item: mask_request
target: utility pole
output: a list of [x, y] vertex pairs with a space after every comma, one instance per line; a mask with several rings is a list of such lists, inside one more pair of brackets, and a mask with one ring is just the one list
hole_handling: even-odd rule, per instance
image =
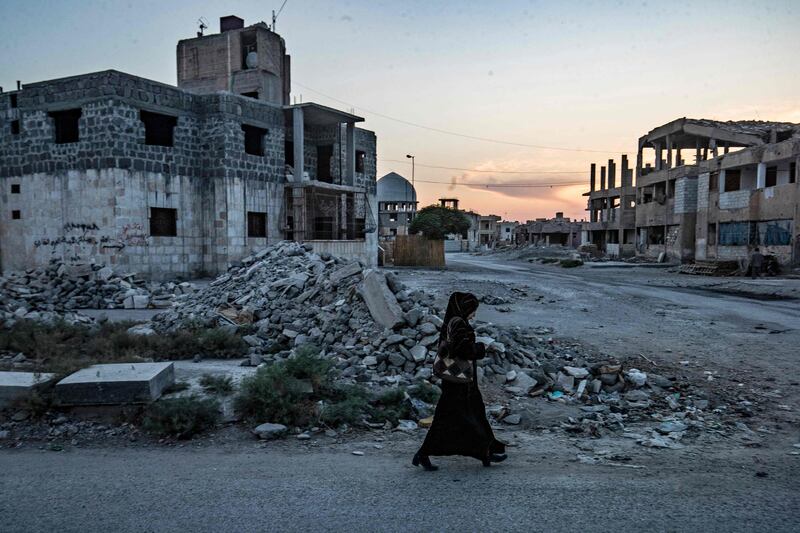
[[412, 161], [412, 187], [416, 193], [415, 188], [415, 156], [413, 155], [407, 154], [406, 157], [411, 159]]

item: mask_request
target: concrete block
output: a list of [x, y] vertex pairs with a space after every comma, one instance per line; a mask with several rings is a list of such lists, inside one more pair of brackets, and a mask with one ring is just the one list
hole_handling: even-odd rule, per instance
[[20, 372], [10, 372], [4, 371], [0, 373], [0, 408], [6, 407], [15, 400], [30, 394], [38, 387], [44, 386], [55, 378], [55, 374], [44, 373]]
[[131, 363], [94, 365], [74, 373], [57, 383], [55, 389], [57, 401], [63, 405], [111, 405], [137, 403], [148, 403], [159, 398], [165, 388], [174, 383], [174, 363], [163, 362], [161, 363]]
[[364, 279], [359, 288], [359, 293], [366, 304], [373, 319], [384, 327], [392, 329], [401, 325], [404, 323], [403, 312], [395, 296], [388, 287], [384, 275], [378, 271], [370, 270], [365, 274]]

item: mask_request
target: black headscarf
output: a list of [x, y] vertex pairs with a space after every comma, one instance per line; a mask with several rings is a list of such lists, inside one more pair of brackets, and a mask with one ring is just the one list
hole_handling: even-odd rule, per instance
[[464, 319], [468, 324], [468, 317], [479, 307], [479, 299], [471, 293], [453, 292], [450, 297], [446, 311], [443, 324], [440, 330], [440, 339], [446, 337], [447, 326], [451, 319], [455, 317], [459, 317]]

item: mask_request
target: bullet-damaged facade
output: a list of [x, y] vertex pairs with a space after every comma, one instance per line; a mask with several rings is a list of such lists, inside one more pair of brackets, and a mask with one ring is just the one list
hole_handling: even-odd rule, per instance
[[[373, 265], [377, 257], [375, 182], [375, 134], [355, 127], [360, 117], [311, 103], [288, 105], [288, 61], [282, 39], [262, 24], [183, 41], [178, 46], [179, 88], [112, 70], [24, 85], [21, 90], [0, 94], [0, 267], [4, 271], [25, 269], [46, 264], [53, 258], [109, 264], [123, 271], [136, 271], [157, 278], [219, 273], [256, 249], [283, 239], [315, 242], [315, 249], [354, 257]], [[219, 73], [220, 49], [231, 54], [231, 64]], [[255, 45], [246, 52], [242, 41], [255, 35]]]

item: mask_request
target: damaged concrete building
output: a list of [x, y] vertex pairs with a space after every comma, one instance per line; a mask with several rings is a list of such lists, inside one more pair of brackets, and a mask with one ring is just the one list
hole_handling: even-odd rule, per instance
[[390, 172], [377, 181], [378, 223], [379, 239], [391, 240], [398, 235], [409, 235], [408, 228], [416, 214], [418, 204], [416, 191], [412, 184], [404, 177], [394, 172]]
[[47, 264], [51, 258], [107, 264], [124, 271], [135, 271], [157, 278], [221, 273], [241, 258], [270, 243], [285, 239], [314, 243], [315, 250], [358, 259], [371, 266], [377, 261], [376, 140], [373, 132], [354, 127], [363, 118], [314, 103], [289, 104], [290, 64], [283, 39], [262, 22], [248, 27], [238, 17], [222, 17], [219, 33], [179, 41], [177, 48], [177, 87], [112, 70], [23, 85], [17, 90], [0, 94], [0, 269], [19, 270]]
[[515, 235], [515, 241], [517, 245], [536, 245], [540, 246], [559, 245], [571, 247], [576, 247], [580, 244], [581, 230], [581, 222], [571, 220], [569, 217], [564, 217], [563, 212], [557, 212], [552, 219], [541, 218], [534, 220], [529, 220], [524, 224], [520, 224], [514, 229]]
[[626, 257], [635, 255], [635, 217], [636, 213], [635, 206], [636, 191], [633, 185], [633, 169], [629, 168], [627, 155], [622, 154], [619, 181], [616, 181], [616, 162], [609, 158], [607, 166], [600, 166], [599, 187], [597, 181], [596, 164], [590, 164], [590, 190], [583, 195], [588, 197], [587, 208], [590, 214], [589, 220], [582, 225], [582, 244], [594, 244], [598, 250], [612, 257]]
[[627, 165], [624, 156], [621, 189], [614, 190], [612, 161], [609, 162], [609, 183], [606, 189], [602, 168], [600, 190], [595, 190], [594, 164], [591, 169], [588, 209], [591, 214], [589, 240], [613, 256], [614, 249], [608, 249], [609, 236], [597, 235], [595, 231], [608, 231], [608, 224], [613, 219], [611, 230], [623, 245], [619, 255], [629, 254], [632, 225], [635, 229], [635, 250], [637, 255], [652, 258], [663, 256], [670, 260], [684, 262], [699, 260], [739, 260], [748, 258], [755, 246], [760, 246], [784, 264], [796, 264], [800, 258], [797, 234], [800, 199], [797, 164], [800, 159], [800, 124], [758, 121], [722, 121], [681, 118], [651, 130], [638, 141], [635, 186], [625, 179]]

